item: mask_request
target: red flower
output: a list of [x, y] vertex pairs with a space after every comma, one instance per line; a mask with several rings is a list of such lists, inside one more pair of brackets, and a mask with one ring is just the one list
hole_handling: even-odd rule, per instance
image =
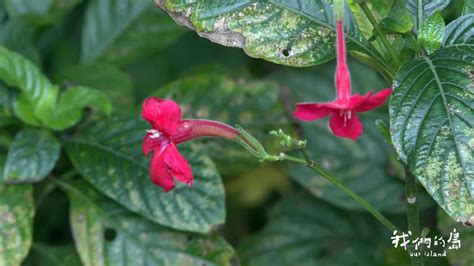
[[151, 161], [150, 168], [150, 175], [153, 182], [162, 187], [165, 192], [172, 190], [175, 186], [173, 178], [178, 180], [191, 186], [193, 182], [193, 176], [190, 165], [177, 149], [177, 145], [184, 142], [201, 137], [217, 137], [237, 141], [245, 140], [236, 129], [225, 124], [216, 121], [192, 119], [181, 119], [181, 110], [177, 103], [171, 100], [165, 100], [154, 97], [149, 97], [143, 102], [142, 113], [142, 117], [151, 124], [152, 129], [148, 130], [143, 142], [142, 147], [143, 152], [147, 157], [151, 151], [154, 151]]
[[154, 183], [162, 187], [166, 193], [175, 187], [174, 178], [191, 186], [193, 182], [193, 176], [190, 165], [177, 149], [174, 139], [178, 130], [183, 124], [181, 117], [181, 108], [173, 101], [150, 97], [143, 102], [142, 117], [150, 123], [152, 129], [148, 130], [143, 142], [142, 148], [143, 152], [146, 156], [153, 150], [154, 152], [151, 160], [150, 171], [151, 178]]
[[356, 113], [371, 110], [381, 105], [388, 98], [392, 91], [390, 88], [384, 89], [373, 95], [370, 92], [362, 96], [358, 94], [351, 95], [351, 86], [350, 75], [346, 60], [345, 41], [343, 29], [344, 29], [342, 19], [336, 22], [336, 27], [337, 39], [336, 43], [337, 51], [337, 63], [335, 76], [337, 96], [335, 100], [331, 102], [317, 103], [297, 103], [296, 110], [293, 114], [297, 118], [304, 121], [310, 121], [320, 119], [330, 115], [330, 120], [329, 124], [332, 131], [336, 136], [349, 138], [355, 141], [362, 133], [362, 125]]

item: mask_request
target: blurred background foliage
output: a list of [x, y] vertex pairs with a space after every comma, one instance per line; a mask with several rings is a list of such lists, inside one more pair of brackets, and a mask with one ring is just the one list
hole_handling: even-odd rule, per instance
[[[291, 117], [295, 101], [327, 101], [334, 97], [334, 62], [306, 68], [291, 68], [248, 57], [242, 50], [224, 47], [213, 43], [178, 25], [150, 1], [80, 0], [54, 0], [18, 1], [0, 0], [0, 44], [21, 54], [33, 62], [56, 84], [64, 88], [77, 85], [92, 87], [108, 95], [114, 105], [112, 119], [89, 112], [79, 125], [62, 133], [110, 145], [139, 158], [140, 141], [146, 127], [139, 120], [140, 105], [143, 99], [151, 95], [173, 99], [182, 105], [184, 117], [215, 119], [232, 125], [239, 124], [260, 139], [270, 151], [281, 152], [278, 141], [268, 135], [269, 130], [281, 129], [308, 140], [311, 156], [401, 227], [405, 228], [404, 182], [395, 153], [376, 129], [374, 123], [376, 119], [389, 120], [386, 106], [361, 116], [365, 129], [363, 137], [357, 142], [334, 138], [324, 122], [301, 124]], [[94, 179], [95, 173], [92, 158], [88, 161], [80, 156], [85, 149], [108, 161], [109, 155], [72, 139], [65, 144], [57, 163], [50, 175], [53, 179], [75, 166], [85, 179], [108, 197], [98, 193], [80, 180], [64, 185], [62, 190], [46, 179], [35, 185], [33, 199], [35, 209], [32, 248], [24, 265], [81, 265], [76, 249], [94, 248], [93, 240], [81, 239], [90, 234], [80, 230], [76, 216], [99, 225], [111, 217], [80, 199], [81, 192], [90, 196], [120, 221], [124, 220], [138, 228], [152, 228], [157, 235], [150, 234], [148, 242], [130, 248], [130, 259], [94, 261], [94, 257], [81, 256], [83, 263], [91, 265], [111, 264], [135, 265], [134, 257], [148, 249], [160, 249], [159, 259], [148, 261], [153, 264], [204, 265], [198, 260], [180, 260], [164, 252], [172, 244], [186, 254], [201, 254], [217, 265], [240, 262], [244, 265], [404, 265], [408, 263], [408, 255], [391, 247], [389, 233], [344, 194], [302, 166], [262, 164], [235, 144], [206, 139], [185, 148], [196, 175], [220, 175], [225, 189], [225, 209], [217, 203], [206, 226], [226, 222], [218, 228], [206, 228], [212, 231], [213, 239], [201, 239], [199, 233], [185, 237], [174, 230], [197, 231], [185, 225], [195, 223], [184, 216], [160, 212], [149, 214], [108, 190], [113, 184]], [[0, 166], [5, 160], [7, 151], [22, 123], [13, 117], [11, 103], [17, 92], [0, 83]], [[454, 226], [419, 185], [422, 223], [431, 229], [430, 235], [448, 234]], [[354, 90], [362, 92], [391, 86], [376, 71], [350, 58]], [[173, 196], [144, 191], [149, 205], [157, 209]], [[458, 17], [462, 10], [463, 1], [455, 0], [443, 12], [447, 23]], [[224, 192], [216, 180], [201, 184], [203, 190], [213, 192], [205, 197], [223, 197]], [[90, 233], [103, 232], [105, 241], [120, 242], [120, 227]], [[473, 243], [465, 243], [472, 248], [463, 255], [455, 253], [451, 260], [458, 265], [470, 265], [466, 258], [472, 256]], [[113, 178], [123, 181], [139, 172], [131, 166]], [[143, 186], [153, 186], [143, 168], [139, 175]], [[107, 132], [128, 127], [137, 133], [126, 132], [119, 137]], [[106, 252], [118, 257], [123, 255], [117, 246]], [[433, 265], [449, 265], [447, 259], [433, 259]], [[176, 212], [193, 210], [194, 206], [186, 207], [170, 210]], [[124, 210], [123, 205], [139, 215], [132, 217]], [[23, 187], [9, 195], [23, 195]], [[73, 183], [77, 191], [66, 188]], [[108, 198], [114, 199], [123, 206], [119, 206]], [[6, 188], [0, 194], [7, 195]]]

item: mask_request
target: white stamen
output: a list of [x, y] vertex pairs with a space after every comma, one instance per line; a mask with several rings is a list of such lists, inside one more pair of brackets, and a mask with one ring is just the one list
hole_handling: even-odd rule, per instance
[[151, 134], [150, 137], [150, 138], [155, 139], [153, 138], [158, 138], [162, 135], [161, 134], [158, 130], [154, 129], [150, 129], [145, 131], [150, 134]]

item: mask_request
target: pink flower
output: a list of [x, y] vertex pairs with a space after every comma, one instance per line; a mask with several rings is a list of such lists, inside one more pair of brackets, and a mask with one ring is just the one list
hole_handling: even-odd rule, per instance
[[193, 176], [191, 168], [188, 162], [180, 153], [177, 148], [178, 144], [201, 137], [218, 137], [238, 141], [243, 138], [236, 129], [225, 124], [216, 121], [192, 119], [181, 119], [181, 110], [178, 104], [171, 100], [165, 100], [155, 97], [149, 97], [143, 102], [142, 111], [142, 118], [149, 122], [152, 128], [148, 130], [143, 142], [142, 147], [143, 152], [147, 157], [152, 150], [153, 152], [150, 167], [150, 176], [152, 181], [156, 184], [162, 187], [166, 193], [175, 187], [174, 178], [191, 186], [193, 183]]
[[319, 103], [315, 102], [299, 103], [296, 106], [296, 110], [293, 114], [297, 118], [304, 121], [311, 121], [323, 118], [330, 115], [330, 119], [329, 124], [332, 131], [336, 136], [348, 138], [355, 140], [362, 134], [362, 125], [356, 113], [357, 112], [363, 112], [371, 110], [381, 105], [388, 98], [392, 91], [390, 88], [384, 89], [373, 95], [370, 92], [362, 96], [358, 94], [351, 95], [351, 86], [350, 75], [346, 60], [344, 29], [342, 19], [336, 22], [336, 27], [337, 39], [336, 43], [337, 51], [337, 63], [335, 76], [337, 97], [334, 101]]

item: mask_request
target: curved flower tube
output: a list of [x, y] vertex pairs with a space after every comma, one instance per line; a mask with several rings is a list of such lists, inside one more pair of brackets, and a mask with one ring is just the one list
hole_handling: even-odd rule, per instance
[[234, 141], [239, 143], [257, 157], [262, 157], [267, 155], [260, 143], [242, 129], [236, 129], [230, 126], [220, 122], [208, 120], [186, 119], [181, 119], [181, 109], [177, 103], [171, 100], [166, 100], [155, 97], [149, 97], [143, 102], [142, 111], [142, 117], [151, 124], [152, 129], [147, 130], [147, 134], [144, 138], [142, 146], [143, 153], [147, 156], [153, 151], [150, 167], [150, 177], [153, 182], [163, 188], [166, 193], [175, 187], [174, 179], [192, 186], [194, 180], [191, 168], [188, 162], [180, 153], [177, 147], [178, 144], [202, 137], [216, 137]]
[[343, 18], [344, 14], [344, 8], [343, 1], [335, 1], [334, 6], [334, 13], [336, 17], [336, 47], [337, 63], [335, 75], [335, 83], [337, 96], [335, 101], [318, 103], [318, 102], [297, 103], [296, 110], [293, 114], [296, 118], [305, 121], [311, 121], [321, 119], [330, 115], [329, 125], [334, 135], [355, 140], [363, 133], [362, 124], [357, 116], [356, 112], [363, 112], [371, 110], [383, 104], [392, 92], [391, 88], [384, 89], [378, 92], [374, 95], [370, 92], [362, 96], [358, 94], [351, 95], [351, 85], [350, 74], [346, 60], [346, 53]]

